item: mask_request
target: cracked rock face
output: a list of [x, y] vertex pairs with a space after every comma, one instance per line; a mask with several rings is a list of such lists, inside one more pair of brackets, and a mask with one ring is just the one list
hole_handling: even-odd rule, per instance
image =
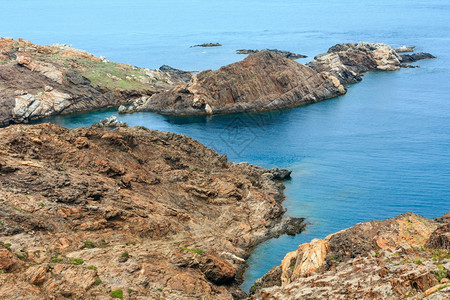
[[189, 82], [175, 87], [167, 91], [151, 96], [147, 101], [134, 105], [136, 111], [150, 111], [172, 115], [201, 115], [221, 113], [256, 111], [262, 111], [302, 105], [332, 98], [346, 93], [345, 85], [359, 81], [363, 73], [374, 70], [385, 71], [393, 71], [409, 66], [403, 63], [431, 57], [424, 54], [411, 56], [399, 56], [393, 48], [386, 44], [360, 42], [356, 44], [338, 44], [330, 48], [327, 53], [318, 55], [306, 66], [286, 58], [276, 52], [265, 50], [251, 54], [242, 61], [225, 66], [215, 71], [208, 70], [193, 76]]
[[41, 46], [22, 39], [17, 40], [0, 38], [0, 125], [25, 122], [50, 115], [97, 109], [107, 107], [119, 106], [128, 103], [130, 99], [148, 96], [182, 83], [190, 79], [190, 73], [166, 67], [167, 72], [160, 70], [150, 70], [111, 62], [102, 57], [97, 57], [84, 51], [72, 48], [66, 45]]
[[0, 130], [0, 299], [45, 299], [80, 298], [109, 299], [111, 291], [120, 290], [130, 299], [229, 299], [246, 296], [238, 287], [250, 248], [267, 239], [289, 231], [293, 221], [300, 227], [302, 220], [283, 219], [283, 185], [268, 175], [290, 173], [285, 170], [270, 170], [246, 164], [235, 164], [186, 136], [149, 130], [141, 127], [122, 127], [114, 129], [96, 126], [71, 130], [49, 124], [32, 125], [13, 125]]
[[280, 266], [274, 268], [266, 275], [257, 281], [252, 289], [252, 299], [402, 299], [408, 297], [414, 299], [439, 299], [447, 287], [450, 274], [450, 253], [448, 248], [448, 225], [421, 217], [412, 213], [407, 213], [394, 218], [382, 221], [373, 221], [359, 224], [331, 235], [322, 240], [317, 238], [308, 243], [300, 245], [297, 250], [286, 255]]
[[167, 114], [181, 115], [186, 114], [209, 114], [248, 111], [261, 111], [312, 103], [344, 94], [345, 89], [336, 78], [329, 73], [319, 73], [308, 67], [284, 57], [277, 53], [265, 50], [250, 55], [242, 61], [223, 67], [216, 71], [204, 71], [196, 75], [186, 84], [180, 85], [170, 90], [151, 97], [143, 104], [136, 108], [141, 111], [152, 111]]

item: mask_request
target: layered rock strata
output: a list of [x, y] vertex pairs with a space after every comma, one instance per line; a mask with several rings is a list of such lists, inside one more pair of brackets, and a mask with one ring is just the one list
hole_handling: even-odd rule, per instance
[[408, 62], [433, 57], [427, 54], [399, 56], [393, 48], [385, 44], [361, 42], [357, 44], [339, 44], [330, 48], [327, 53], [316, 56], [313, 61], [305, 66], [270, 50], [266, 50], [251, 54], [244, 60], [221, 68], [215, 71], [208, 70], [195, 75], [189, 82], [175, 87], [167, 91], [149, 97], [144, 100], [140, 99], [123, 111], [129, 112], [136, 111], [151, 111], [164, 114], [175, 115], [194, 115], [271, 110], [308, 104], [335, 97], [346, 93], [345, 85], [359, 81], [363, 73], [374, 70], [385, 71], [400, 70], [403, 61]]
[[46, 116], [107, 107], [116, 107], [123, 103], [127, 103], [130, 99], [153, 94], [189, 80], [191, 74], [165, 66], [158, 70], [150, 70], [112, 62], [66, 45], [56, 44], [52, 46], [40, 46], [21, 39], [17, 40], [0, 38], [0, 125], [25, 122]]
[[348, 229], [330, 235], [324, 239], [315, 239], [308, 243], [300, 245], [296, 251], [287, 254], [280, 265], [273, 268], [253, 286], [251, 299], [416, 299], [440, 299], [450, 296], [450, 266], [449, 225], [448, 220], [430, 220], [411, 213], [407, 213], [391, 219], [358, 224]]
[[[13, 125], [0, 130], [0, 299], [109, 299], [113, 293], [122, 294], [127, 299], [224, 299], [242, 298], [246, 295], [238, 288], [250, 248], [267, 239], [287, 232], [296, 234], [303, 229], [302, 219], [283, 218], [283, 186], [276, 178], [286, 178], [290, 172], [276, 169], [270, 170], [246, 164], [235, 164], [186, 136], [149, 130], [141, 127], [129, 128], [110, 119], [96, 126], [71, 130], [48, 124], [32, 125]], [[122, 126], [114, 129], [104, 127], [113, 125]]]

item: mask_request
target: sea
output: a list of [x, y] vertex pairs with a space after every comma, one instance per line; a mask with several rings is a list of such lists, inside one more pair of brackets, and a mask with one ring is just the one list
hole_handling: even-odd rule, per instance
[[[346, 95], [307, 106], [262, 113], [247, 113], [201, 117], [171, 117], [148, 113], [118, 115], [115, 109], [53, 117], [43, 120], [71, 128], [90, 125], [112, 115], [132, 126], [139, 125], [154, 129], [179, 133], [193, 137], [235, 162], [247, 162], [270, 168], [275, 167], [292, 169], [292, 178], [286, 182], [284, 206], [288, 216], [305, 217], [308, 224], [305, 232], [295, 236], [283, 236], [265, 242], [253, 249], [242, 288], [247, 291], [254, 281], [280, 262], [287, 252], [296, 250], [298, 245], [365, 221], [389, 218], [410, 211], [429, 218], [439, 217], [450, 209], [450, 1], [438, 0], [417, 1], [391, 0], [358, 1], [354, 0], [220, 0], [135, 0], [131, 1], [119, 0], [0, 0], [0, 36], [26, 39], [38, 44], [65, 43], [110, 60], [153, 69], [165, 64], [184, 70], [197, 71], [212, 69], [241, 60], [246, 56], [235, 53], [236, 49], [279, 49], [307, 55], [300, 63], [306, 63], [335, 44], [361, 41], [386, 43], [393, 46], [414, 45], [417, 51], [431, 52], [437, 59], [418, 62], [419, 68], [388, 72], [372, 72], [365, 75], [363, 81], [349, 86]], [[222, 43], [222, 47], [204, 48], [191, 46], [209, 42]]]

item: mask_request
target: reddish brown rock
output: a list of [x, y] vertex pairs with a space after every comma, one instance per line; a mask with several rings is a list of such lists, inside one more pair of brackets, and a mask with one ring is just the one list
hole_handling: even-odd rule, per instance
[[83, 51], [64, 45], [40, 46], [21, 39], [16, 40], [0, 38], [0, 125], [12, 123], [21, 123], [51, 115], [60, 114], [118, 106], [126, 103], [133, 99], [153, 94], [185, 82], [190, 79], [190, 73], [166, 68], [167, 72], [160, 70], [150, 70], [111, 62]]
[[[280, 267], [280, 272], [273, 272], [257, 281], [252, 290], [251, 299], [401, 299], [409, 297], [413, 299], [421, 299], [427, 296], [431, 299], [437, 299], [447, 292], [439, 292], [445, 288], [447, 278], [450, 274], [450, 251], [429, 244], [430, 236], [440, 235], [438, 222], [426, 219], [411, 213], [407, 213], [394, 218], [382, 221], [373, 221], [359, 224], [326, 237], [323, 241], [317, 239], [299, 246], [298, 250], [287, 254]], [[277, 278], [273, 278], [274, 273]]]
[[122, 127], [115, 129], [93, 127], [70, 130], [54, 125], [42, 124], [33, 126], [15, 125], [0, 130], [0, 199], [0, 240], [11, 248], [0, 250], [0, 262], [4, 273], [0, 272], [0, 299], [9, 299], [16, 293], [24, 298], [82, 298], [88, 295], [94, 299], [108, 298], [111, 291], [121, 289], [126, 297], [133, 299], [163, 298], [176, 299], [228, 299], [245, 296], [239, 287], [249, 250], [262, 241], [290, 230], [288, 225], [296, 225], [301, 230], [301, 220], [283, 219], [283, 185], [271, 178], [283, 170], [269, 170], [246, 164], [235, 164], [186, 136], [137, 128]]
[[336, 78], [327, 73], [319, 73], [308, 67], [269, 51], [263, 51], [250, 55], [242, 61], [225, 66], [216, 71], [204, 71], [196, 75], [186, 84], [180, 85], [170, 90], [151, 97], [141, 105], [137, 106], [137, 110], [154, 111], [160, 113], [177, 115], [225, 113], [244, 111], [257, 111], [270, 110], [312, 103], [344, 94], [346, 91]]

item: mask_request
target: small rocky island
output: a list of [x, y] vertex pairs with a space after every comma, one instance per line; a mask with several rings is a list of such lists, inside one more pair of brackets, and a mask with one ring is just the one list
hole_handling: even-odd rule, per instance
[[[406, 64], [422, 59], [435, 58], [429, 53], [399, 54], [388, 45], [377, 43], [339, 44], [330, 48], [327, 53], [317, 55], [312, 62], [305, 65], [296, 62], [289, 58], [292, 53], [278, 50], [264, 50], [251, 54], [242, 61], [225, 66], [215, 71], [207, 70], [196, 75], [164, 65], [160, 69], [152, 70], [109, 61], [103, 57], [97, 57], [84, 51], [61, 44], [49, 46], [40, 46], [21, 39], [0, 38], [0, 125], [19, 123], [54, 115], [93, 110], [108, 107], [120, 107], [119, 112], [124, 113], [139, 111], [148, 111], [172, 115], [201, 115], [240, 112], [263, 111], [297, 106], [329, 99], [346, 93], [346, 85], [361, 80], [363, 73], [374, 70], [391, 71], [410, 66]], [[412, 47], [398, 48], [399, 52], [412, 51]]]
[[393, 71], [398, 70], [403, 66], [402, 61], [411, 62], [421, 59], [434, 58], [431, 54], [400, 55], [391, 47], [386, 44], [361, 42], [357, 44], [339, 44], [330, 48], [327, 53], [317, 55], [312, 62], [304, 65], [287, 58], [275, 51], [265, 50], [251, 54], [242, 61], [225, 66], [216, 71], [208, 70], [192, 76], [190, 81], [149, 97], [137, 99], [127, 107], [122, 107], [121, 112], [148, 111], [171, 115], [199, 115], [242, 112], [252, 112], [278, 109], [303, 105], [329, 99], [346, 93], [346, 85], [362, 80], [362, 74], [373, 70], [384, 71]]

